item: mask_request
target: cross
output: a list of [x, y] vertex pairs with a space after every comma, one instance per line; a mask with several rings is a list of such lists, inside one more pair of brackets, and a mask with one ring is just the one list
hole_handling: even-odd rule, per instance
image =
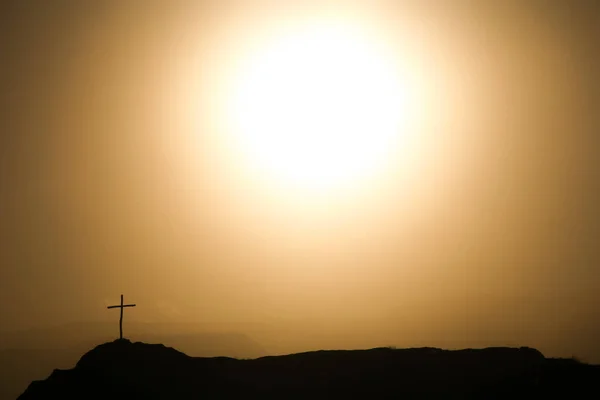
[[109, 309], [114, 308], [120, 308], [120, 323], [119, 321], [120, 329], [120, 338], [122, 341], [123, 337], [123, 330], [122, 326], [123, 318], [123, 309], [126, 307], [134, 307], [137, 305], [133, 304], [123, 304], [123, 296], [121, 293], [121, 301], [120, 305], [115, 305], [106, 307]]

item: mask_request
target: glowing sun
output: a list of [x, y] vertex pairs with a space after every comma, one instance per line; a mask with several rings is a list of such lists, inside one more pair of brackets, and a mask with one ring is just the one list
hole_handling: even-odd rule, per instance
[[296, 186], [321, 189], [351, 184], [371, 176], [389, 160], [391, 149], [402, 146], [408, 135], [412, 94], [392, 53], [375, 39], [359, 29], [338, 24], [322, 24], [303, 27], [271, 39], [261, 49], [247, 59], [240, 72], [231, 97], [229, 117], [233, 124], [233, 131], [242, 154], [250, 160], [253, 166], [284, 183]]

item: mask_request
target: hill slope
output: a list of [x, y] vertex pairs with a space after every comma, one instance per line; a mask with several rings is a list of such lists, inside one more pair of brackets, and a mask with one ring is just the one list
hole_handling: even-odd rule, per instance
[[[73, 368], [82, 355], [97, 344], [110, 340], [114, 337], [116, 324], [97, 322], [78, 322], [51, 327], [17, 331], [8, 331], [0, 332], [0, 400], [14, 400], [22, 393], [32, 381], [46, 378], [56, 369], [66, 369]], [[193, 356], [211, 357], [225, 355], [238, 358], [255, 358], [267, 355], [269, 353], [248, 336], [234, 332], [218, 332], [202, 331], [202, 326], [195, 326], [191, 324], [150, 324], [131, 322], [127, 324], [127, 333], [132, 340], [150, 343], [162, 343]]]
[[595, 388], [594, 383], [600, 381], [600, 368], [567, 360], [546, 359], [539, 351], [528, 348], [494, 348], [450, 351], [428, 348], [395, 350], [387, 348], [347, 351], [321, 351], [245, 360], [224, 357], [210, 358], [195, 358], [159, 344], [133, 343], [127, 340], [117, 340], [97, 347], [85, 354], [72, 370], [55, 370], [47, 380], [33, 382], [19, 400], [54, 398], [69, 399], [122, 399], [135, 398], [158, 399], [197, 398], [208, 396], [212, 398], [254, 397], [311, 398], [376, 398], [408, 396], [478, 398], [526, 396], [534, 398], [562, 394], [572, 398]]

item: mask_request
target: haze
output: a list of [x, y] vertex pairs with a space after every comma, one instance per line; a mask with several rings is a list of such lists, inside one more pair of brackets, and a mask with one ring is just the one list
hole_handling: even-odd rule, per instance
[[[181, 333], [189, 323], [211, 332], [245, 333], [272, 355], [325, 348], [361, 348], [381, 346], [462, 348], [503, 345], [535, 347], [548, 356], [577, 356], [590, 362], [600, 363], [600, 274], [599, 225], [600, 183], [598, 93], [600, 11], [595, 2], [523, 1], [382, 2], [110, 1], [4, 1], [0, 7], [0, 329], [17, 330], [80, 321], [113, 321], [118, 335], [117, 314], [105, 306], [118, 303], [120, 293], [138, 307], [126, 310], [125, 323], [168, 322]], [[237, 78], [247, 72], [248, 62], [291, 27], [330, 26], [333, 20], [372, 34], [368, 42], [384, 48], [398, 79], [405, 106], [357, 96], [359, 108], [341, 108], [325, 130], [320, 121], [293, 121], [319, 94], [292, 105], [271, 125], [269, 108], [278, 104], [251, 96], [243, 105], [253, 106], [251, 132], [264, 132], [265, 123], [274, 130], [252, 144], [241, 141], [233, 105]], [[270, 145], [289, 122], [289, 129], [324, 129], [322, 135], [313, 135], [298, 159]], [[406, 113], [402, 132], [410, 132], [410, 141], [379, 141], [377, 134], [400, 128], [383, 122], [397, 117], [378, 106]], [[349, 146], [343, 129], [355, 129], [354, 114], [364, 116], [359, 145]], [[305, 63], [319, 64], [297, 51], [292, 63], [280, 61], [278, 71]], [[354, 66], [357, 59], [350, 56], [335, 71]], [[310, 152], [329, 145], [321, 159]], [[273, 77], [287, 84], [288, 75]]]

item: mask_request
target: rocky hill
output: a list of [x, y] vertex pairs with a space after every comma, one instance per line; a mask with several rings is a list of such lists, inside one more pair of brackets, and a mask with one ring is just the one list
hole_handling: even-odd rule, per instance
[[72, 370], [55, 370], [46, 380], [33, 382], [18, 400], [57, 398], [64, 399], [118, 399], [141, 398], [147, 399], [268, 397], [275, 398], [394, 398], [402, 396], [437, 398], [494, 398], [564, 396], [576, 398], [586, 393], [593, 398], [599, 395], [597, 384], [600, 380], [600, 367], [585, 364], [570, 360], [545, 358], [539, 351], [529, 348], [499, 348], [471, 349], [450, 351], [431, 348], [402, 349], [378, 348], [367, 350], [350, 350], [320, 351], [244, 360], [225, 357], [197, 358], [159, 344], [133, 343], [127, 340], [119, 340], [100, 345], [84, 355]]
[[[96, 345], [108, 341], [115, 335], [115, 323], [88, 323], [82, 322], [22, 331], [10, 331], [0, 332], [0, 400], [15, 400], [33, 380], [39, 380], [48, 377], [54, 369], [69, 369], [74, 367], [83, 354]], [[150, 343], [162, 343], [191, 355], [204, 357], [227, 356], [239, 358], [256, 358], [268, 355], [267, 351], [247, 335], [234, 332], [217, 332], [201, 331], [202, 327], [196, 327], [184, 324], [175, 325], [161, 324], [146, 324], [130, 322], [128, 326], [128, 335], [132, 340]]]

